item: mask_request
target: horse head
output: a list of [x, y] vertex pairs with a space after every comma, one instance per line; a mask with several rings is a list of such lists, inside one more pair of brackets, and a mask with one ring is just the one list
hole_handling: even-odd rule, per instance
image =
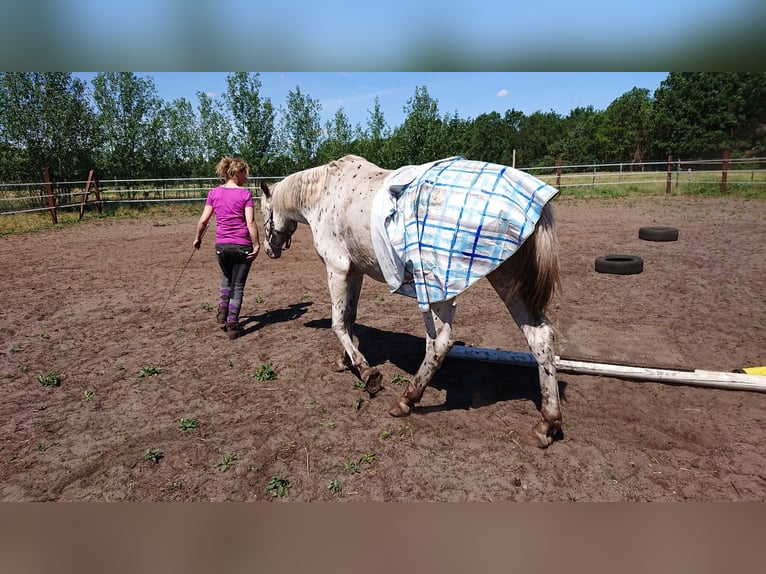
[[273, 191], [269, 189], [264, 179], [260, 180], [260, 187], [263, 193], [261, 200], [261, 208], [264, 221], [264, 225], [266, 241], [266, 252], [269, 258], [275, 259], [280, 257], [283, 249], [290, 249], [292, 235], [297, 228], [297, 222], [285, 218], [280, 209], [275, 210], [273, 200], [275, 194], [278, 190], [279, 184], [275, 185]]

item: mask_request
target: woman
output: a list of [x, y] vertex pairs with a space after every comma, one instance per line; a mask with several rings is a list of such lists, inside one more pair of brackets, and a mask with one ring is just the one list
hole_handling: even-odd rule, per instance
[[217, 323], [224, 325], [224, 329], [230, 339], [235, 339], [240, 336], [239, 315], [242, 303], [244, 289], [251, 265], [260, 251], [260, 244], [258, 231], [254, 218], [254, 203], [251, 193], [245, 186], [249, 173], [249, 166], [244, 160], [228, 157], [221, 159], [216, 168], [216, 173], [223, 183], [209, 191], [204, 209], [196, 228], [196, 235], [193, 245], [196, 250], [201, 246], [202, 237], [212, 215], [216, 216], [216, 237], [215, 248], [218, 261], [222, 274], [220, 286], [220, 301], [216, 318]]

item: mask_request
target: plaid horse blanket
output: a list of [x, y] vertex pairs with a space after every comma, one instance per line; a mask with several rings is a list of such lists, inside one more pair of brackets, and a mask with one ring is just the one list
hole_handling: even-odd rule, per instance
[[417, 298], [419, 309], [428, 311], [430, 303], [451, 299], [489, 273], [513, 254], [533, 232], [545, 204], [558, 193], [557, 189], [526, 173], [507, 166], [453, 157], [418, 166], [406, 166], [391, 173], [376, 194], [371, 215], [371, 227], [374, 249], [390, 291]]

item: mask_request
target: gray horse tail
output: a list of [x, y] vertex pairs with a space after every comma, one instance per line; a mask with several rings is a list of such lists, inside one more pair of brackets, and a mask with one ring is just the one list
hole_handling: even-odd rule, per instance
[[534, 233], [527, 240], [513, 257], [514, 261], [514, 273], [519, 293], [525, 302], [532, 317], [539, 319], [544, 315], [554, 295], [560, 287], [559, 243], [557, 236], [552, 205], [548, 202], [544, 207]]

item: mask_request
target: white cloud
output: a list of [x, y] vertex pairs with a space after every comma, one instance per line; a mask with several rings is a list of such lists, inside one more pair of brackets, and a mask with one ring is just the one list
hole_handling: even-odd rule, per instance
[[496, 93], [496, 97], [501, 98], [507, 97], [510, 93], [508, 89], [503, 88]]

